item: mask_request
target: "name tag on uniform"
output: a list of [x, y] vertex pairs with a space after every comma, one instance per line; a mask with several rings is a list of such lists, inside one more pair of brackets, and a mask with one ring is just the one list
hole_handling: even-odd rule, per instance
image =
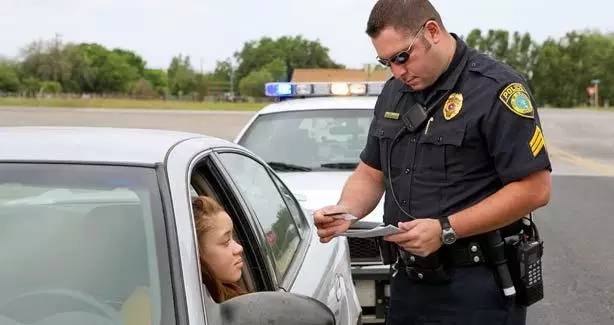
[[399, 119], [400, 114], [396, 112], [385, 112], [384, 118], [388, 119], [392, 119], [397, 120]]

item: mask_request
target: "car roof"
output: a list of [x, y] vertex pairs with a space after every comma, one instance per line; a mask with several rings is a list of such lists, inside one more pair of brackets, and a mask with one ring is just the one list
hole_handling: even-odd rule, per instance
[[365, 96], [343, 97], [330, 97], [318, 97], [308, 98], [290, 99], [268, 105], [258, 112], [258, 114], [265, 114], [292, 111], [323, 109], [374, 109], [377, 98], [376, 96]]
[[237, 146], [229, 142], [216, 138], [194, 133], [146, 129], [106, 128], [92, 127], [1, 127], [0, 132], [0, 161], [51, 162], [81, 162], [92, 163], [142, 165], [151, 165], [165, 161], [165, 157], [171, 148], [177, 144], [188, 139], [201, 138], [205, 140], [205, 144], [219, 144], [221, 140], [231, 146]]

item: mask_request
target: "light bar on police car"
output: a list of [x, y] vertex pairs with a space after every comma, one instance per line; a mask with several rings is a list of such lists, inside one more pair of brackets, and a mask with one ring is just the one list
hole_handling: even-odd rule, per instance
[[268, 97], [277, 97], [281, 98], [294, 97], [301, 97], [334, 96], [348, 96], [352, 95], [357, 96], [376, 96], [380, 94], [383, 88], [385, 82], [303, 82], [299, 83], [295, 82], [270, 82], [265, 85], [265, 95]]
[[332, 84], [323, 82], [321, 83], [313, 83], [313, 90], [312, 95], [315, 96], [330, 96], [331, 94], [331, 85]]
[[265, 95], [269, 97], [286, 97], [293, 96], [295, 92], [294, 85], [290, 83], [282, 82], [275, 82], [273, 83], [267, 83], [265, 86]]
[[367, 93], [365, 94], [372, 96], [376, 96], [380, 94], [381, 93], [385, 83], [383, 82], [368, 82], [366, 83], [367, 89]]
[[349, 87], [350, 94], [355, 95], [362, 95], [366, 94], [367, 90], [367, 85], [364, 83], [351, 83]]
[[336, 83], [332, 83], [331, 86], [331, 93], [334, 95], [341, 96], [345, 96], [350, 94], [350, 90], [348, 84], [349, 83], [342, 82], [344, 83], [338, 82]]
[[311, 95], [312, 93], [312, 84], [306, 83], [299, 83], [297, 84], [296, 85], [296, 95], [302, 96], [307, 95]]

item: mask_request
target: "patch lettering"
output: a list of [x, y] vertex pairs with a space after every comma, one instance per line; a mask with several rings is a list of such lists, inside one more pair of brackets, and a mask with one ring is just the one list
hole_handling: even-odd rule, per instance
[[518, 115], [523, 117], [533, 119], [534, 117], [534, 110], [528, 93], [522, 84], [518, 83], [513, 83], [504, 88], [499, 97], [502, 102], [513, 112]]

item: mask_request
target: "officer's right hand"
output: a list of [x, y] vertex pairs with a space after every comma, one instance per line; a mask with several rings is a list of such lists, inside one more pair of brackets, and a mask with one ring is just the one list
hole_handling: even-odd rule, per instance
[[351, 220], [337, 219], [330, 216], [326, 216], [323, 214], [342, 213], [349, 213], [348, 209], [341, 205], [330, 205], [332, 206], [327, 206], [315, 211], [313, 214], [314, 218], [314, 222], [318, 230], [317, 233], [322, 243], [326, 243], [330, 241], [334, 236], [334, 235], [345, 231], [348, 229], [352, 222]]

